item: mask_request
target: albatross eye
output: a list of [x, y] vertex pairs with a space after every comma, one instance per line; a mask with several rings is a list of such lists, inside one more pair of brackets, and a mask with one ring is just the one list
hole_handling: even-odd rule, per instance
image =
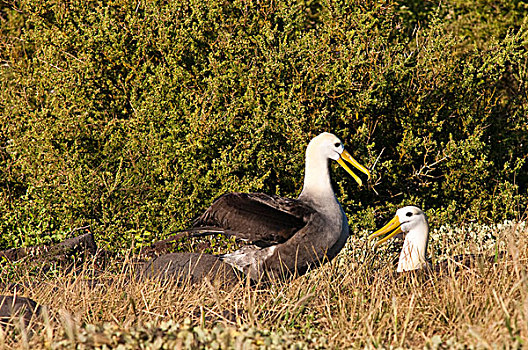
[[341, 146], [341, 143], [336, 143], [333, 145], [337, 148]]
[[414, 214], [411, 212], [407, 212], [406, 215], [408, 217], [410, 217]]

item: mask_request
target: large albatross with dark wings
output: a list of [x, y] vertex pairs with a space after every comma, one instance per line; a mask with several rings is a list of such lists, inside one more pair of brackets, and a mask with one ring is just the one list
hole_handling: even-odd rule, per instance
[[[218, 234], [235, 237], [248, 243], [236, 251], [216, 256], [192, 253], [174, 253], [165, 257], [161, 256], [148, 265], [147, 269], [167, 268], [170, 264], [173, 272], [182, 272], [194, 277], [216, 270], [219, 265], [227, 264], [242, 272], [253, 280], [303, 273], [309, 268], [334, 258], [343, 247], [349, 235], [349, 228], [346, 216], [333, 191], [330, 178], [329, 160], [335, 160], [361, 185], [363, 181], [347, 166], [346, 161], [370, 177], [370, 172], [353, 158], [345, 149], [340, 139], [333, 134], [325, 132], [313, 138], [307, 146], [304, 185], [301, 193], [297, 199], [287, 198], [259, 193], [229, 193], [218, 197], [205, 212], [194, 221], [192, 228], [182, 231], [192, 236], [214, 235]], [[189, 262], [193, 258], [195, 263]]]

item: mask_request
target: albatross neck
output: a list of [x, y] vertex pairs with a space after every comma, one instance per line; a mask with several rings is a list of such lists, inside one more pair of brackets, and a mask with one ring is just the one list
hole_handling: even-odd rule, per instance
[[429, 231], [427, 223], [426, 225], [420, 225], [412, 229], [406, 234], [404, 244], [400, 254], [397, 270], [397, 272], [411, 271], [427, 267], [429, 264], [426, 259], [428, 240], [428, 235]]
[[314, 202], [328, 202], [329, 198], [335, 200], [335, 196], [331, 185], [328, 158], [317, 153], [313, 149], [309, 148], [306, 154], [306, 163], [303, 189], [298, 199], [308, 199]]

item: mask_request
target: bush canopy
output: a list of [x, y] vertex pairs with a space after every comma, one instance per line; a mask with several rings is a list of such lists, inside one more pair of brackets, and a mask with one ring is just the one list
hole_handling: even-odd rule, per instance
[[333, 169], [335, 189], [356, 235], [360, 229], [370, 229], [398, 206], [412, 204], [424, 207], [433, 223], [490, 222], [522, 217], [527, 204], [528, 108], [528, 5], [521, 0], [371, 1], [290, 0], [286, 1], [207, 0], [145, 1], [14, 0], [0, 4], [0, 248], [12, 247], [61, 241], [75, 227], [88, 225], [105, 247], [116, 250], [148, 244], [186, 226], [218, 196], [231, 191], [258, 191], [296, 197], [302, 186], [305, 148], [310, 139], [324, 130], [337, 134], [360, 163], [374, 167], [374, 180], [361, 188], [340, 168]]

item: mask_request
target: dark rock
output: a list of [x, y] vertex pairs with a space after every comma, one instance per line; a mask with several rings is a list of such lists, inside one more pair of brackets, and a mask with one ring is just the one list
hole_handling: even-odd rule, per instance
[[22, 317], [26, 326], [30, 321], [33, 317], [39, 316], [41, 312], [41, 308], [36, 302], [31, 299], [25, 297], [15, 296], [10, 296], [0, 295], [0, 322], [5, 324], [8, 323], [13, 323], [17, 321], [18, 317]]
[[0, 258], [10, 261], [16, 261], [29, 257], [39, 261], [50, 261], [61, 262], [69, 259], [74, 256], [84, 254], [94, 255], [97, 251], [97, 247], [92, 233], [88, 233], [68, 239], [60, 243], [49, 246], [41, 246], [18, 248], [14, 248], [0, 251]]
[[173, 235], [166, 239], [152, 243], [151, 245], [143, 248], [141, 252], [141, 256], [145, 257], [154, 258], [174, 252], [174, 251], [184, 239], [189, 236], [184, 233], [179, 233], [174, 235]]

